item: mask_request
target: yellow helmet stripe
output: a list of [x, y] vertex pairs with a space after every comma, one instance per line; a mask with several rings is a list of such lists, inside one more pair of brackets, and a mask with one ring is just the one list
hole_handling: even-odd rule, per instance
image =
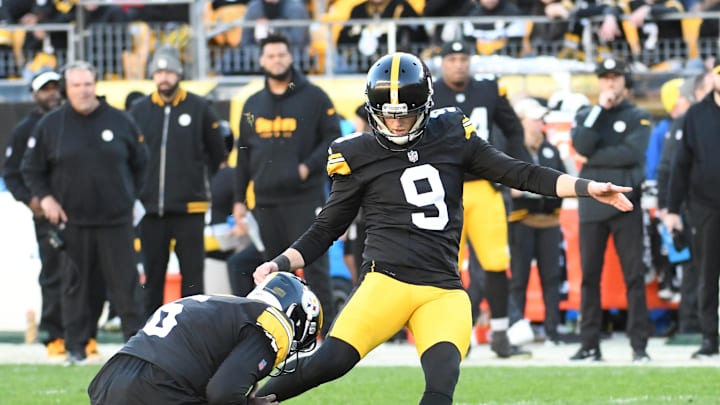
[[398, 94], [399, 80], [401, 53], [396, 53], [393, 57], [391, 66], [390, 79], [390, 104], [399, 104], [399, 98]]

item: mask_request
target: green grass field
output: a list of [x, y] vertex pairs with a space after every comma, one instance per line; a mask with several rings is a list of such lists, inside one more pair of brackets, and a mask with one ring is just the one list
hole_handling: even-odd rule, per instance
[[[669, 404], [716, 404], [720, 402], [720, 368], [627, 367], [468, 367], [464, 368], [455, 395], [455, 403], [460, 404], [652, 404], [662, 403]], [[285, 403], [290, 405], [325, 404], [413, 404], [418, 402], [423, 386], [422, 370], [414, 367], [358, 367], [339, 380], [325, 385]], [[100, 367], [96, 366], [72, 367], [25, 365], [0, 365], [0, 405], [87, 404], [86, 386]]]

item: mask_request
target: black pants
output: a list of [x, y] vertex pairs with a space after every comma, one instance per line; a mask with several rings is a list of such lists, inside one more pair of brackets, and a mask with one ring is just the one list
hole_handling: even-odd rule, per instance
[[181, 385], [163, 370], [151, 363], [133, 356], [122, 354], [117, 354], [106, 363], [89, 385], [88, 392], [92, 405], [150, 405], [173, 404], [199, 405], [207, 404], [207, 400], [196, 395], [189, 389]]
[[633, 350], [644, 350], [649, 336], [650, 326], [646, 300], [644, 276], [646, 267], [643, 261], [643, 232], [642, 211], [637, 206], [633, 211], [619, 214], [607, 220], [599, 222], [580, 222], [579, 230], [582, 271], [581, 306], [581, 339], [584, 347], [596, 347], [599, 343], [602, 315], [600, 284], [608, 238], [612, 234], [617, 253], [619, 257], [627, 290], [627, 332]]
[[135, 299], [135, 292], [139, 286], [137, 270], [133, 253], [133, 242], [134, 234], [132, 224], [100, 227], [80, 227], [68, 225], [62, 233], [66, 248], [61, 256], [62, 292], [62, 313], [66, 348], [73, 353], [83, 353], [88, 340], [95, 333], [99, 314], [98, 303], [104, 302], [106, 289], [113, 305], [121, 319], [124, 338], [128, 339], [142, 327], [144, 320], [138, 303]]
[[[266, 206], [256, 207], [253, 212], [259, 226], [262, 239], [265, 246], [265, 260], [270, 260], [280, 254], [308, 229], [316, 217], [316, 212], [322, 205], [322, 201], [312, 201], [280, 206]], [[331, 282], [329, 272], [329, 259], [326, 253], [314, 262], [307, 264], [304, 269], [304, 276], [311, 290], [316, 294], [322, 306], [324, 319], [322, 330], [324, 336], [333, 322], [336, 313], [332, 296]]]
[[184, 297], [204, 293], [204, 214], [167, 214], [161, 217], [153, 214], [144, 217], [140, 225], [140, 230], [144, 260], [144, 266], [146, 278], [144, 286], [145, 297], [144, 304], [144, 313], [147, 319], [158, 308], [163, 304], [167, 268], [170, 255], [171, 240], [175, 240], [174, 252], [177, 256], [182, 277], [181, 296]]
[[703, 336], [716, 342], [718, 335], [718, 283], [720, 276], [720, 210], [717, 206], [713, 209], [695, 204], [690, 204], [690, 217], [693, 228], [693, 260], [699, 271], [699, 290], [700, 324]]
[[61, 288], [60, 251], [50, 243], [49, 236], [50, 229], [53, 229], [53, 225], [43, 218], [36, 218], [34, 222], [41, 263], [41, 269], [38, 280], [41, 288], [42, 304], [39, 329], [47, 333], [46, 343], [63, 336], [61, 301]]
[[544, 326], [549, 337], [556, 337], [560, 317], [559, 308], [559, 292], [561, 280], [560, 267], [560, 244], [562, 240], [562, 234], [559, 226], [544, 228], [534, 228], [519, 222], [509, 223], [509, 231], [512, 277], [510, 281], [510, 288], [511, 294], [520, 311], [524, 314], [525, 310], [527, 289], [532, 260], [536, 259], [542, 287], [543, 299], [545, 307], [545, 317]]
[[237, 296], [246, 296], [255, 286], [253, 278], [253, 274], [256, 267], [263, 263], [264, 259], [263, 255], [257, 250], [254, 244], [250, 243], [246, 248], [230, 256], [227, 261], [227, 266], [230, 285], [232, 293]]
[[[471, 304], [471, 313], [473, 326], [477, 322], [480, 312], [480, 305], [486, 297], [486, 271], [482, 266], [473, 249], [472, 244], [468, 244], [468, 265], [469, 283], [465, 289], [468, 294]], [[523, 313], [521, 312], [511, 294], [508, 294], [508, 300], [507, 315], [511, 324], [523, 318]]]
[[477, 257], [471, 244], [468, 242], [468, 268], [469, 282], [465, 289], [468, 294], [471, 303], [472, 325], [474, 325], [478, 320], [480, 312], [480, 305], [485, 296], [485, 272]]

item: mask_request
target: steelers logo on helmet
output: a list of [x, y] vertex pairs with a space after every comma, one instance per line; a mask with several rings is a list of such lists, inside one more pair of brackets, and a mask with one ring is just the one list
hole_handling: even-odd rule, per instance
[[[423, 133], [429, 119], [429, 112], [433, 105], [432, 96], [432, 79], [428, 68], [418, 57], [405, 53], [399, 52], [384, 56], [374, 63], [368, 72], [366, 86], [366, 109], [370, 115], [369, 123], [373, 132], [384, 147], [392, 147], [396, 145], [404, 146], [419, 138]], [[415, 121], [406, 133], [396, 133], [387, 126], [385, 119], [400, 119], [414, 117]], [[385, 144], [384, 139], [393, 144]]]
[[293, 326], [294, 332], [291, 353], [311, 351], [315, 346], [318, 334], [322, 326], [323, 317], [321, 305], [313, 292], [309, 290], [302, 279], [289, 273], [277, 272], [269, 275], [266, 279], [247, 295], [247, 298], [263, 301], [283, 312]]

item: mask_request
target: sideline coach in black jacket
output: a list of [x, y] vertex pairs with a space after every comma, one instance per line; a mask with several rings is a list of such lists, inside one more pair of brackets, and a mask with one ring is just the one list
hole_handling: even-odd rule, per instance
[[140, 225], [140, 233], [145, 264], [145, 315], [150, 316], [162, 304], [171, 240], [175, 240], [174, 250], [177, 255], [182, 279], [181, 296], [187, 296], [204, 293], [204, 218], [210, 202], [209, 179], [226, 159], [226, 147], [220, 131], [218, 116], [206, 99], [186, 91], [179, 84], [182, 74], [182, 66], [178, 52], [174, 47], [167, 46], [157, 49], [150, 64], [149, 71], [157, 87], [156, 91], [133, 104], [131, 113], [146, 138], [150, 156], [147, 180], [141, 194], [141, 200], [147, 212]]
[[65, 354], [61, 314], [61, 297], [59, 251], [52, 246], [49, 236], [53, 226], [44, 216], [38, 197], [33, 195], [23, 179], [21, 171], [21, 164], [28, 141], [33, 129], [43, 116], [51, 110], [59, 105], [61, 100], [58, 87], [60, 75], [53, 71], [45, 71], [35, 76], [31, 82], [30, 89], [37, 107], [21, 120], [13, 130], [6, 151], [6, 157], [3, 176], [8, 189], [16, 200], [21, 201], [32, 211], [41, 264], [41, 269], [39, 277], [42, 299], [42, 310], [39, 328], [48, 334], [44, 342], [48, 349], [48, 355], [53, 356]]
[[[287, 39], [280, 35], [271, 35], [261, 41], [260, 64], [265, 72], [266, 79], [265, 88], [250, 96], [245, 103], [241, 117], [238, 147], [237, 177], [234, 214], [238, 228], [244, 227], [246, 208], [251, 209], [259, 225], [261, 237], [265, 247], [265, 258], [269, 260], [281, 253], [312, 224], [318, 211], [324, 204], [328, 179], [325, 168], [329, 146], [333, 140], [341, 137], [339, 118], [328, 95], [310, 82], [292, 66], [293, 62]], [[327, 331], [335, 315], [330, 284], [328, 256], [324, 255], [304, 268], [304, 277], [321, 302], [325, 318], [323, 332]]]
[[602, 317], [600, 282], [608, 236], [612, 234], [626, 284], [628, 312], [627, 331], [633, 352], [633, 361], [644, 362], [649, 360], [646, 349], [650, 328], [645, 292], [643, 253], [643, 223], [640, 203], [640, 186], [644, 179], [645, 154], [650, 134], [650, 115], [627, 99], [628, 90], [631, 86], [631, 78], [623, 61], [609, 58], [599, 63], [596, 70], [599, 80], [600, 91], [597, 105], [580, 110], [576, 116], [572, 132], [573, 144], [583, 165], [579, 176], [635, 187], [628, 197], [635, 204], [631, 212], [621, 212], [612, 207], [604, 207], [586, 199], [579, 199], [579, 230], [582, 273], [581, 302], [581, 333], [582, 347], [570, 360], [601, 360], [600, 345], [600, 332]]
[[85, 61], [70, 63], [63, 71], [67, 103], [45, 115], [37, 125], [28, 141], [28, 147], [21, 166], [24, 178], [33, 195], [38, 197], [46, 218], [52, 223], [60, 226], [66, 254], [62, 255], [62, 313], [69, 364], [82, 363], [86, 358], [85, 347], [96, 325], [99, 314], [92, 304], [101, 300], [106, 290], [121, 319], [124, 338], [129, 339], [143, 324], [144, 319], [134, 298], [134, 292], [138, 285], [138, 276], [134, 258], [133, 206], [144, 179], [148, 156], [143, 141], [143, 136], [127, 114], [112, 107], [95, 95], [96, 69]]
[[701, 347], [691, 356], [698, 359], [718, 356], [718, 281], [720, 277], [720, 200], [720, 121], [720, 63], [717, 61], [712, 71], [713, 85], [712, 91], [700, 101], [689, 108], [685, 116], [681, 138], [673, 161], [669, 184], [668, 211], [663, 222], [669, 230], [682, 230], [683, 226], [679, 214], [682, 203], [687, 202], [691, 224], [685, 224], [692, 227], [692, 255], [699, 268], [699, 287], [700, 323], [703, 339]]

